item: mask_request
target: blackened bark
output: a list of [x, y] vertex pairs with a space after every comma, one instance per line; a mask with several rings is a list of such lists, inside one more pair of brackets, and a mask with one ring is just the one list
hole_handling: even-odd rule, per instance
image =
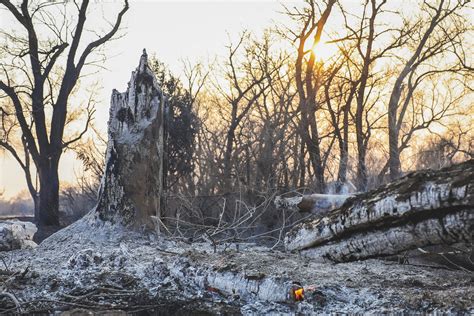
[[164, 103], [163, 96], [152, 71], [148, 66], [147, 53], [144, 51], [137, 69], [133, 73], [126, 92], [120, 93], [114, 90], [112, 95], [108, 133], [109, 138], [108, 142], [104, 174], [101, 185], [98, 204], [95, 210], [95, 215], [101, 220], [136, 228], [141, 227], [155, 228], [159, 230], [162, 203], [164, 135], [163, 108]]

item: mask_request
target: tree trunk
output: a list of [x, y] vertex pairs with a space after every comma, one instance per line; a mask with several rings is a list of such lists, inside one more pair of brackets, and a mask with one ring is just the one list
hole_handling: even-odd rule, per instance
[[223, 188], [225, 192], [226, 193], [230, 192], [232, 188], [232, 157], [233, 145], [235, 137], [235, 132], [233, 127], [231, 126], [227, 134], [226, 145], [224, 156], [223, 169], [224, 167], [223, 178], [223, 184], [224, 182]]
[[34, 210], [34, 217], [36, 223], [39, 219], [39, 198], [38, 194], [33, 195], [35, 196], [32, 195]]
[[363, 192], [367, 191], [368, 185], [368, 179], [366, 161], [366, 147], [362, 144], [358, 144], [358, 155], [357, 176], [357, 187], [359, 191]]
[[319, 138], [319, 134], [317, 124], [315, 117], [316, 113], [315, 112], [311, 114], [309, 122], [311, 127], [311, 137], [307, 138], [308, 144], [308, 149], [312, 163], [315, 174], [316, 180], [315, 192], [320, 193], [325, 193], [325, 184], [324, 169], [322, 161], [321, 154]]
[[53, 163], [52, 164], [50, 159], [47, 163], [40, 165], [38, 172], [40, 181], [40, 188], [38, 206], [37, 215], [38, 215], [37, 219], [39, 226], [59, 226], [59, 184], [58, 169], [57, 165]]
[[350, 104], [349, 102], [344, 110], [343, 127], [343, 134], [340, 140], [339, 148], [340, 152], [340, 159], [338, 171], [338, 179], [336, 189], [336, 193], [341, 193], [347, 181], [347, 173], [349, 153], [348, 142], [348, 124], [349, 126], [348, 117], [348, 107]]
[[[256, 176], [256, 187], [260, 190], [264, 190], [270, 188], [274, 188], [276, 179], [273, 173], [274, 171], [274, 161], [273, 154], [275, 145], [273, 141], [275, 134], [275, 130], [271, 127], [265, 126], [262, 133], [262, 142], [260, 150], [260, 154], [257, 161]], [[247, 148], [250, 148], [251, 144], [247, 144]]]
[[362, 75], [361, 86], [358, 93], [357, 102], [357, 107], [355, 120], [356, 130], [357, 152], [358, 156], [357, 157], [358, 161], [357, 166], [357, 187], [359, 191], [364, 192], [367, 190], [368, 180], [366, 162], [366, 149], [365, 138], [363, 130], [363, 119], [364, 97], [365, 85], [367, 81], [368, 71], [368, 65], [364, 65], [364, 69], [366, 73]]
[[164, 148], [163, 141], [164, 133], [163, 110], [164, 102], [162, 94], [155, 77], [148, 65], [146, 52], [144, 51], [138, 68], [133, 73], [126, 92], [122, 93], [114, 90], [112, 95], [108, 133], [109, 137], [106, 156], [105, 170], [100, 189], [98, 203], [93, 214], [101, 220], [133, 227], [144, 227], [160, 229], [161, 221], [160, 216], [161, 212], [163, 177], [163, 152]]
[[341, 193], [347, 180], [347, 170], [348, 156], [346, 152], [346, 151], [340, 149], [340, 155], [341, 155], [338, 169], [338, 173], [336, 187], [336, 193]]
[[[366, 94], [365, 96], [369, 74], [370, 67], [373, 61], [371, 56], [372, 54], [372, 46], [374, 41], [375, 27], [375, 21], [378, 11], [377, 12], [376, 1], [372, 0], [371, 3], [371, 16], [369, 20], [369, 32], [367, 40], [367, 45], [365, 53], [363, 56], [363, 65], [361, 74], [359, 88], [357, 94], [357, 104], [355, 121], [356, 129], [356, 134], [358, 154], [358, 158], [357, 175], [358, 179], [357, 184], [359, 190], [363, 192], [367, 191], [368, 185], [368, 177], [366, 163], [366, 156], [368, 140], [367, 136], [364, 132], [363, 120]], [[359, 48], [361, 52], [360, 41], [359, 43]], [[369, 130], [370, 126], [365, 127]]]
[[342, 207], [331, 212], [325, 217], [300, 224], [287, 234], [285, 243], [287, 250], [301, 250], [304, 255], [321, 260], [327, 259], [338, 262], [393, 255], [403, 251], [425, 246], [473, 241], [474, 217], [474, 159], [464, 163], [436, 171], [429, 170], [413, 173], [388, 185], [364, 194], [348, 199]]
[[323, 193], [325, 189], [324, 172], [322, 165], [321, 153], [320, 152], [319, 135], [315, 116], [316, 112], [314, 110], [316, 106], [312, 101], [309, 105], [305, 100], [300, 103], [301, 113], [300, 134], [304, 144], [308, 150], [310, 161], [316, 178], [314, 191], [318, 193]]
[[[299, 162], [298, 163], [300, 173], [299, 174], [299, 187], [302, 188], [306, 186], [306, 182], [305, 163], [305, 142], [303, 141], [301, 141], [300, 148], [300, 154], [298, 158]], [[294, 179], [297, 180], [297, 179], [298, 178]]]
[[398, 132], [390, 129], [389, 134], [389, 164], [390, 176], [390, 180], [395, 180], [400, 177], [401, 170], [401, 166], [399, 150], [398, 143]]
[[388, 114], [389, 142], [389, 162], [390, 178], [392, 181], [397, 179], [400, 175], [400, 168], [401, 168], [398, 143], [399, 131], [397, 125], [397, 115], [398, 105], [401, 95], [401, 80], [397, 80], [389, 102]]

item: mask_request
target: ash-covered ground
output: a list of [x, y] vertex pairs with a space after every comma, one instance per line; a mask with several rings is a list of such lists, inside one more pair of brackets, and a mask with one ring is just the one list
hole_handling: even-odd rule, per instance
[[[134, 232], [106, 224], [98, 224], [87, 217], [48, 238], [36, 250], [20, 250], [3, 253], [4, 265], [1, 278], [3, 291], [14, 295], [19, 300], [16, 308], [10, 297], [3, 296], [2, 305], [11, 312], [48, 313], [74, 309], [84, 309], [95, 311], [118, 309], [134, 312], [164, 314], [245, 314], [322, 314], [337, 313], [434, 312], [469, 314], [474, 313], [474, 278], [471, 272], [417, 266], [373, 259], [359, 262], [335, 264], [314, 262], [297, 254], [280, 252], [247, 244], [220, 246], [215, 253], [212, 246], [205, 244], [188, 244], [174, 241], [151, 234]], [[306, 288], [304, 301], [295, 301], [290, 293], [295, 282]]]

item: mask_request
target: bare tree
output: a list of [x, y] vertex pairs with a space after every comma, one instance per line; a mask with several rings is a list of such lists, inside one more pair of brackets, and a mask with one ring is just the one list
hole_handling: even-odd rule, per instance
[[[297, 57], [295, 63], [295, 78], [299, 99], [299, 111], [301, 116], [299, 132], [308, 150], [311, 162], [316, 178], [316, 192], [325, 192], [325, 184], [323, 164], [320, 146], [320, 138], [316, 116], [316, 111], [321, 107], [316, 100], [317, 92], [320, 86], [320, 81], [318, 80], [315, 47], [320, 41], [322, 33], [336, 0], [329, 0], [324, 3], [325, 7], [321, 8], [317, 2], [313, 0], [307, 0], [305, 8], [301, 11], [297, 9], [293, 10], [287, 10], [287, 14], [289, 15], [301, 24], [300, 30], [296, 31], [286, 30], [294, 37], [293, 40], [297, 42]], [[312, 49], [307, 50], [307, 41], [312, 41]]]
[[[235, 46], [231, 44], [228, 48], [229, 50], [227, 66], [225, 77], [230, 87], [228, 93], [220, 87], [219, 88], [226, 101], [230, 106], [230, 110], [229, 125], [226, 133], [224, 154], [223, 159], [223, 187], [226, 192], [231, 191], [232, 179], [232, 158], [237, 129], [254, 104], [269, 86], [268, 77], [268, 73], [275, 71], [263, 64], [265, 55], [268, 50], [269, 41], [259, 43], [250, 39], [247, 33], [244, 32]], [[243, 61], [238, 64], [238, 55], [239, 49], [243, 49], [244, 53]]]
[[295, 114], [292, 104], [296, 94], [291, 88], [293, 83], [291, 72], [283, 69], [284, 64], [283, 61], [289, 59], [286, 54], [279, 54], [273, 61], [269, 58], [268, 62], [274, 65], [273, 67], [278, 68], [270, 78], [271, 82], [270, 88], [264, 92], [263, 96], [257, 101], [254, 122], [251, 123], [251, 132], [256, 142], [255, 167], [255, 188], [258, 190], [264, 190], [273, 189], [278, 185], [288, 189], [290, 180], [289, 169], [289, 164], [294, 162], [287, 155], [292, 139], [300, 136], [295, 134], [291, 127]]
[[[3, 75], [0, 81], [0, 88], [8, 97], [13, 106], [16, 119], [21, 130], [22, 149], [11, 146], [4, 146], [16, 159], [25, 172], [28, 184], [30, 176], [26, 161], [31, 157], [39, 176], [39, 198], [35, 192], [31, 192], [37, 206], [37, 222], [42, 225], [59, 225], [58, 205], [59, 185], [58, 166], [63, 150], [82, 137], [87, 130], [88, 122], [81, 133], [70, 139], [64, 139], [64, 133], [67, 117], [70, 97], [91, 54], [110, 40], [117, 32], [122, 21], [123, 16], [129, 7], [127, 0], [116, 18], [109, 31], [85, 45], [81, 45], [89, 6], [89, 0], [84, 0], [80, 3], [57, 3], [48, 1], [31, 3], [27, 0], [23, 0], [20, 7], [8, 0], [0, 0], [0, 3], [22, 27], [28, 37], [3, 33], [9, 40], [14, 39], [12, 48], [9, 44], [2, 46], [2, 51], [9, 55], [10, 65], [3, 67]], [[18, 83], [9, 75], [12, 69], [24, 73], [27, 79], [25, 83]], [[52, 35], [45, 40], [38, 37], [38, 29], [48, 29]], [[78, 11], [74, 26], [67, 11], [73, 6]], [[57, 89], [51, 86], [54, 81], [54, 73], [60, 72]], [[19, 150], [23, 150], [25, 154], [24, 163], [17, 159]], [[61, 72], [58, 62], [64, 62]], [[46, 109], [50, 106], [52, 111], [50, 116]], [[51, 11], [60, 8], [64, 10]], [[84, 46], [83, 51], [78, 48]], [[30, 115], [29, 120], [25, 113]]]
[[[415, 20], [410, 42], [412, 51], [408, 59], [404, 61], [401, 70], [398, 74], [392, 88], [388, 105], [389, 160], [388, 165], [391, 180], [398, 178], [401, 170], [400, 155], [400, 132], [405, 120], [405, 115], [414, 93], [424, 79], [435, 73], [450, 72], [461, 72], [465, 70], [464, 64], [459, 65], [459, 59], [452, 63], [449, 55], [462, 50], [463, 42], [463, 35], [468, 31], [467, 22], [459, 13], [469, 2], [465, 0], [450, 1], [440, 0], [433, 4], [427, 0], [423, 2], [422, 10], [427, 13], [427, 17], [422, 16]], [[430, 125], [423, 124], [420, 128], [414, 125], [414, 129], [426, 128]]]
[[336, 192], [341, 192], [347, 180], [347, 176], [349, 155], [349, 141], [350, 115], [351, 105], [355, 95], [357, 85], [351, 77], [352, 75], [351, 71], [346, 72], [349, 78], [345, 78], [337, 73], [343, 68], [350, 69], [347, 58], [341, 62], [337, 60], [329, 72], [328, 80], [324, 86], [324, 91], [325, 101], [334, 133], [338, 141], [339, 155], [339, 161], [336, 185]]
[[[364, 3], [361, 16], [357, 17], [347, 11], [341, 5], [341, 10], [344, 16], [347, 35], [341, 39], [341, 53], [347, 60], [346, 72], [351, 83], [349, 96], [355, 101], [355, 110], [349, 105], [351, 114], [353, 118], [355, 127], [357, 155], [357, 185], [359, 190], [366, 191], [368, 187], [368, 173], [366, 160], [370, 139], [374, 127], [383, 115], [373, 113], [376, 103], [380, 100], [381, 88], [386, 82], [388, 77], [386, 73], [377, 74], [373, 69], [375, 64], [383, 58], [390, 57], [394, 50], [406, 44], [407, 37], [411, 30], [407, 27], [396, 29], [391, 24], [382, 21], [400, 14], [385, 9], [387, 1], [368, 0]], [[389, 41], [382, 39], [388, 35], [392, 37]]]

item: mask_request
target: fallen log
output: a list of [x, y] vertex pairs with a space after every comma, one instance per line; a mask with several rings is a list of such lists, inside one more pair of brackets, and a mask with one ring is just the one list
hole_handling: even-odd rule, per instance
[[[28, 314], [36, 313], [51, 314], [55, 311], [81, 306], [91, 310], [121, 309], [133, 313], [139, 310], [154, 314], [150, 309], [156, 307], [161, 315], [187, 315], [202, 311], [206, 314], [259, 315], [271, 314], [286, 315], [305, 315], [363, 313], [379, 314], [388, 312], [413, 313], [427, 312], [435, 310], [440, 313], [468, 314], [473, 311], [472, 300], [474, 293], [470, 274], [460, 271], [402, 265], [372, 259], [365, 262], [353, 262], [334, 265], [320, 262], [291, 253], [285, 253], [241, 243], [238, 251], [234, 244], [230, 249], [223, 245], [217, 247], [216, 251], [207, 243], [186, 244], [165, 238], [130, 230], [119, 229], [118, 225], [94, 226], [85, 221], [80, 221], [52, 236], [34, 251], [16, 251], [11, 254], [10, 271], [19, 277], [13, 278], [5, 276], [3, 286], [7, 289], [14, 289], [23, 313]], [[299, 284], [304, 290], [304, 301], [298, 301], [291, 295], [293, 287]], [[0, 301], [0, 313], [5, 308]], [[10, 309], [16, 306], [9, 302]]]
[[310, 212], [321, 216], [326, 214], [333, 209], [341, 206], [345, 201], [347, 199], [353, 196], [352, 194], [310, 194], [306, 195], [292, 197], [288, 197], [276, 196], [274, 203], [277, 209], [291, 209], [296, 210], [300, 212]]
[[285, 237], [285, 246], [288, 251], [299, 250], [303, 255], [322, 260], [327, 259], [337, 262], [343, 262], [392, 255], [411, 249], [425, 246], [473, 241], [474, 203], [474, 159], [463, 163], [437, 171], [428, 170], [416, 172], [378, 189], [348, 199], [340, 208], [330, 212], [327, 216], [303, 223], [293, 228]]

